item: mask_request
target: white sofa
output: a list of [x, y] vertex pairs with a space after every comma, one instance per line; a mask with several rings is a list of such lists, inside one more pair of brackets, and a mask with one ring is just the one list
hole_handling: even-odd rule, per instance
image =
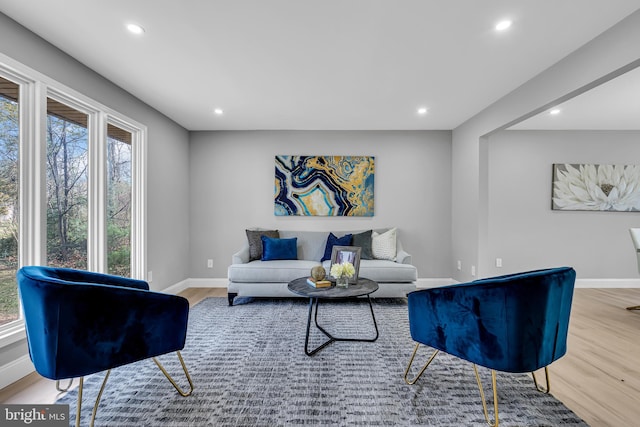
[[[278, 230], [280, 239], [297, 238], [297, 260], [250, 260], [249, 241], [232, 256], [232, 263], [228, 268], [228, 293], [229, 305], [233, 305], [234, 297], [299, 297], [288, 290], [288, 283], [297, 278], [308, 276], [314, 266], [322, 265], [328, 274], [331, 260], [319, 261], [323, 258], [329, 232]], [[370, 296], [383, 298], [404, 297], [410, 292], [416, 290], [417, 270], [411, 263], [411, 255], [404, 251], [396, 235], [396, 246], [395, 261], [386, 259], [360, 259], [359, 276], [379, 282], [379, 289]], [[333, 232], [334, 235], [340, 237], [346, 234], [356, 234], [364, 230], [342, 231]], [[390, 229], [373, 230], [381, 234]]]

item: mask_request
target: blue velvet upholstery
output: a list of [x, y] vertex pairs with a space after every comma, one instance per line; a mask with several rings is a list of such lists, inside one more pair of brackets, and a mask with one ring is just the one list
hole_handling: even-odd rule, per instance
[[442, 287], [416, 291], [408, 294], [408, 304], [410, 331], [413, 340], [479, 365], [495, 370], [509, 372], [531, 372], [548, 365], [565, 354], [569, 320], [576, 272], [569, 266], [507, 275]]
[[137, 361], [182, 349], [185, 344], [189, 307], [187, 299], [178, 296], [149, 291], [147, 282], [115, 276], [68, 269], [33, 266], [20, 268], [17, 273], [18, 285], [23, 306], [30, 355], [37, 371], [45, 377], [56, 380], [83, 376]]

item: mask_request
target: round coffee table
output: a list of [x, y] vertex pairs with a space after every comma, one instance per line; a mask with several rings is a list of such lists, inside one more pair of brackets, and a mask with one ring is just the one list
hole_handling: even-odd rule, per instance
[[[351, 284], [346, 288], [339, 288], [334, 285], [324, 288], [316, 288], [307, 283], [307, 277], [302, 277], [289, 282], [288, 289], [295, 294], [309, 298], [309, 307], [305, 341], [305, 353], [310, 357], [333, 342], [338, 341], [348, 341], [371, 342], [376, 341], [379, 335], [378, 329], [371, 301], [369, 295], [379, 289], [378, 285], [375, 281], [364, 278], [359, 278], [356, 284]], [[364, 297], [366, 296], [369, 306], [375, 330], [375, 338], [351, 338], [335, 337], [318, 324], [318, 308], [320, 300], [334, 300], [348, 298]], [[324, 343], [312, 350], [308, 348], [311, 320], [315, 306], [314, 321], [317, 329], [329, 338]]]

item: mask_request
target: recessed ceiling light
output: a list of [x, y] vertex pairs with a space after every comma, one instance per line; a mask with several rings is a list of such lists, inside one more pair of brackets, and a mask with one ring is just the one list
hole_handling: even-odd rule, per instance
[[495, 27], [496, 30], [499, 31], [504, 31], [511, 27], [512, 23], [512, 21], [510, 20], [505, 20], [498, 22]]
[[219, 108], [215, 108], [214, 111], [215, 114], [217, 115], [221, 115], [223, 114], [223, 110]]
[[127, 27], [128, 31], [134, 34], [139, 35], [144, 33], [145, 31], [143, 27], [137, 24], [131, 23], [129, 24], [127, 24], [126, 29]]
[[555, 109], [551, 109], [549, 112], [550, 115], [556, 115], [560, 114], [561, 110], [558, 108], [553, 108]]
[[428, 110], [426, 107], [420, 107], [417, 109], [417, 113], [421, 115], [423, 115], [427, 114]]

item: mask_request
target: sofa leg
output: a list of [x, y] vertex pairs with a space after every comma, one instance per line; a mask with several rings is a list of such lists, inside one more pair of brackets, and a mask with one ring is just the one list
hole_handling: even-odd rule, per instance
[[228, 293], [228, 300], [229, 306], [233, 306], [234, 299], [237, 295], [237, 293]]

